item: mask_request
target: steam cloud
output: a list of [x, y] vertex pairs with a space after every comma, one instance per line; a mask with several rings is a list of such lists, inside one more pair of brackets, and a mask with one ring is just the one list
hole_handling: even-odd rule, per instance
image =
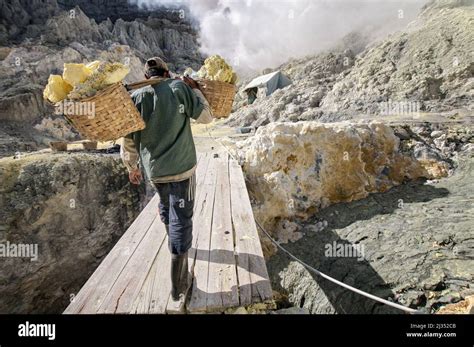
[[374, 38], [379, 37], [404, 27], [415, 17], [426, 0], [275, 0], [183, 0], [179, 1], [163, 0], [129, 0], [130, 2], [147, 7], [153, 7], [158, 5], [177, 8], [184, 6], [188, 7], [194, 19], [199, 24], [199, 34], [202, 53], [207, 55], [220, 54], [241, 72], [258, 71], [268, 67], [276, 67], [289, 59], [317, 53], [334, 46], [342, 38], [355, 30], [372, 30]]

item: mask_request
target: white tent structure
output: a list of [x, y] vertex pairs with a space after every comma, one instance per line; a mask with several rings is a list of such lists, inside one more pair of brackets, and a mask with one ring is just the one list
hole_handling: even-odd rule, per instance
[[266, 88], [266, 96], [271, 95], [275, 90], [286, 87], [292, 83], [291, 80], [279, 71], [274, 72], [258, 77], [251, 81], [244, 89], [244, 91], [253, 88]]

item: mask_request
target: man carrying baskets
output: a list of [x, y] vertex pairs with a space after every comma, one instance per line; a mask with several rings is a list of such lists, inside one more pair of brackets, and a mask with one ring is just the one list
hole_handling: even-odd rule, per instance
[[212, 113], [208, 102], [200, 90], [196, 81], [186, 77], [182, 80], [170, 78], [168, 66], [162, 59], [155, 57], [147, 60], [145, 67], [145, 78], [150, 79], [160, 79], [156, 83], [137, 90], [132, 94], [132, 99], [146, 124], [146, 128], [126, 136], [121, 147], [121, 157], [129, 172], [130, 181], [134, 184], [139, 184], [142, 179], [141, 168], [156, 188], [160, 197], [159, 211], [161, 219], [167, 230], [171, 255], [171, 297], [182, 308], [184, 295], [188, 288], [188, 252], [192, 243], [192, 225], [195, 185], [195, 171], [197, 163], [196, 152], [190, 125], [191, 118], [201, 123], [208, 123], [212, 121]]

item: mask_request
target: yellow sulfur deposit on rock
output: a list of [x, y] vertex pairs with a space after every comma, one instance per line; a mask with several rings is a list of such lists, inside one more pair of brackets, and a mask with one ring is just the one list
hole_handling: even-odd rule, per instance
[[50, 75], [49, 80], [48, 78], [48, 83], [43, 92], [43, 97], [53, 103], [59, 102], [65, 99], [69, 93], [74, 88], [69, 84], [63, 80], [62, 76], [58, 75]]
[[235, 84], [237, 80], [237, 76], [230, 65], [229, 66], [222, 57], [218, 55], [214, 55], [207, 58], [204, 64], [198, 72], [198, 76], [203, 79], [218, 81]]

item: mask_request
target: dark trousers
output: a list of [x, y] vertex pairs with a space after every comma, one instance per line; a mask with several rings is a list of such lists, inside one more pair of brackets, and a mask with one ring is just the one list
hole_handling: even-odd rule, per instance
[[195, 182], [195, 177], [193, 176], [185, 181], [166, 183], [154, 183], [160, 197], [159, 210], [161, 220], [165, 225], [169, 225], [169, 235], [168, 233], [169, 246], [171, 253], [179, 255], [186, 253], [190, 248], [192, 244], [193, 212], [194, 204]]

